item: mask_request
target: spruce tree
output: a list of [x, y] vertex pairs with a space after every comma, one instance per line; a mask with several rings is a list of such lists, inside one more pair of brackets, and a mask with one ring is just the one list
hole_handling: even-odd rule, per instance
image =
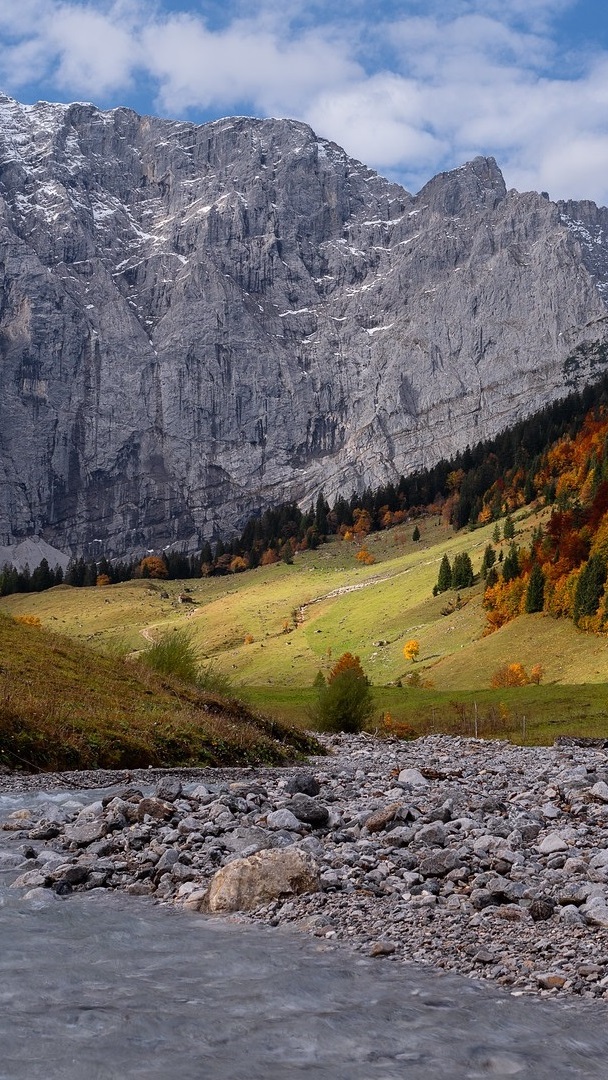
[[507, 515], [504, 522], [503, 531], [503, 535], [505, 540], [512, 540], [515, 535], [515, 527], [512, 519], [510, 515]]
[[437, 584], [437, 592], [445, 592], [452, 586], [452, 568], [448, 556], [444, 553], [440, 566]]
[[543, 572], [539, 564], [535, 562], [531, 571], [525, 598], [525, 609], [526, 613], [533, 613], [542, 611], [544, 604], [544, 588], [545, 580]]
[[520, 575], [521, 570], [519, 560], [519, 552], [516, 545], [512, 543], [504, 560], [502, 572], [503, 580], [506, 583], [512, 581]]
[[493, 586], [497, 584], [498, 580], [498, 572], [495, 566], [491, 566], [487, 573], [486, 580], [486, 587], [488, 588]]
[[608, 573], [606, 562], [600, 554], [594, 554], [583, 567], [577, 581], [573, 609], [573, 618], [576, 623], [584, 616], [592, 616], [596, 614]]
[[496, 554], [492, 544], [488, 544], [485, 549], [481, 567], [481, 576], [485, 579], [488, 571], [494, 564], [496, 560]]
[[452, 587], [456, 589], [472, 587], [474, 581], [474, 576], [473, 569], [470, 557], [466, 551], [455, 556], [452, 572]]
[[421, 536], [420, 531], [418, 525], [416, 525], [413, 532], [412, 536], [412, 540], [415, 542], [419, 542]]

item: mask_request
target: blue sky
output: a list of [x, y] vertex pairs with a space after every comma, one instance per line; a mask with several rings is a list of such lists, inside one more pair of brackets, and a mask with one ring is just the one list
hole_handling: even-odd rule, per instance
[[480, 153], [495, 155], [510, 187], [548, 191], [553, 198], [590, 198], [608, 204], [608, 6], [604, 0], [328, 0], [27, 0], [0, 0], [0, 88], [18, 100], [91, 101], [105, 109], [124, 104], [139, 111], [200, 122], [231, 114], [290, 116], [310, 123], [318, 134], [338, 142], [351, 154], [415, 191], [435, 172], [453, 167]]

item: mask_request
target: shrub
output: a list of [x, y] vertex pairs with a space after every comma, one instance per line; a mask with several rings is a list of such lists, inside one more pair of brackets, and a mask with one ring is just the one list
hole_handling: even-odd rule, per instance
[[14, 616], [14, 621], [20, 624], [36, 628], [41, 628], [41, 621], [39, 617], [33, 615], [25, 614], [23, 615], [18, 615]]
[[196, 684], [199, 689], [205, 692], [219, 695], [223, 697], [230, 697], [233, 689], [231, 680], [229, 676], [219, 670], [213, 662], [199, 667], [196, 679]]
[[199, 660], [194, 646], [187, 632], [183, 630], [173, 630], [165, 633], [150, 647], [141, 654], [140, 659], [150, 668], [160, 674], [173, 676], [189, 683], [196, 684], [199, 676]]
[[531, 667], [530, 678], [530, 682], [536, 685], [539, 685], [545, 673], [543, 666], [539, 662]]
[[384, 712], [378, 731], [379, 735], [385, 737], [395, 737], [401, 739], [411, 739], [416, 738], [418, 733], [414, 727], [406, 721], [393, 718], [389, 712]]
[[376, 561], [375, 556], [371, 553], [363, 546], [357, 553], [355, 557], [358, 561], [365, 565], [373, 565]]
[[318, 701], [311, 711], [312, 719], [320, 731], [358, 733], [373, 713], [373, 703], [369, 681], [361, 666], [359, 658], [345, 652], [330, 672], [326, 685], [314, 680], [318, 691]]

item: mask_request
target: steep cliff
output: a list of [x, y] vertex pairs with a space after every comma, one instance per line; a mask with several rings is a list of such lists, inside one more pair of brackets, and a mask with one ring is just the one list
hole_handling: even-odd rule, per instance
[[484, 438], [604, 370], [608, 356], [608, 212], [588, 203], [552, 204], [544, 195], [508, 192], [495, 161], [481, 158], [434, 179], [415, 196], [381, 178], [297, 121], [232, 118], [201, 126], [139, 116], [125, 109], [103, 112], [84, 104], [23, 106], [0, 95], [0, 546], [36, 533], [60, 549], [94, 556], [183, 543], [192, 547], [215, 531], [230, 532], [258, 506], [290, 498], [309, 501], [322, 487], [328, 497], [385, 482]]

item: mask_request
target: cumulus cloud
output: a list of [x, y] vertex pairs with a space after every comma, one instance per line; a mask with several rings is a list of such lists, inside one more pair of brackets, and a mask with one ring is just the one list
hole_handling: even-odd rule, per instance
[[142, 46], [149, 70], [160, 82], [159, 98], [165, 108], [181, 111], [192, 108], [231, 107], [240, 102], [249, 102], [267, 112], [278, 111], [282, 114], [301, 110], [303, 104], [323, 88], [337, 87], [362, 73], [360, 66], [346, 54], [344, 46], [327, 32], [306, 30], [294, 39], [284, 38], [264, 18], [235, 20], [228, 28], [212, 32], [198, 19], [191, 16], [177, 16], [147, 27], [142, 36]]
[[71, 98], [88, 97], [105, 106], [130, 103], [129, 95], [151, 86], [154, 97], [146, 106], [168, 115], [210, 118], [235, 111], [306, 119], [320, 134], [342, 144], [354, 156], [416, 189], [438, 169], [449, 168], [478, 153], [496, 155], [511, 186], [549, 190], [554, 197], [589, 197], [608, 202], [608, 55], [592, 43], [578, 53], [557, 38], [555, 18], [575, 7], [575, 0], [385, 0], [379, 8], [360, 0], [285, 0], [279, 8], [275, 0], [207, 0], [196, 5], [175, 0], [0, 0], [0, 77], [7, 91]]

